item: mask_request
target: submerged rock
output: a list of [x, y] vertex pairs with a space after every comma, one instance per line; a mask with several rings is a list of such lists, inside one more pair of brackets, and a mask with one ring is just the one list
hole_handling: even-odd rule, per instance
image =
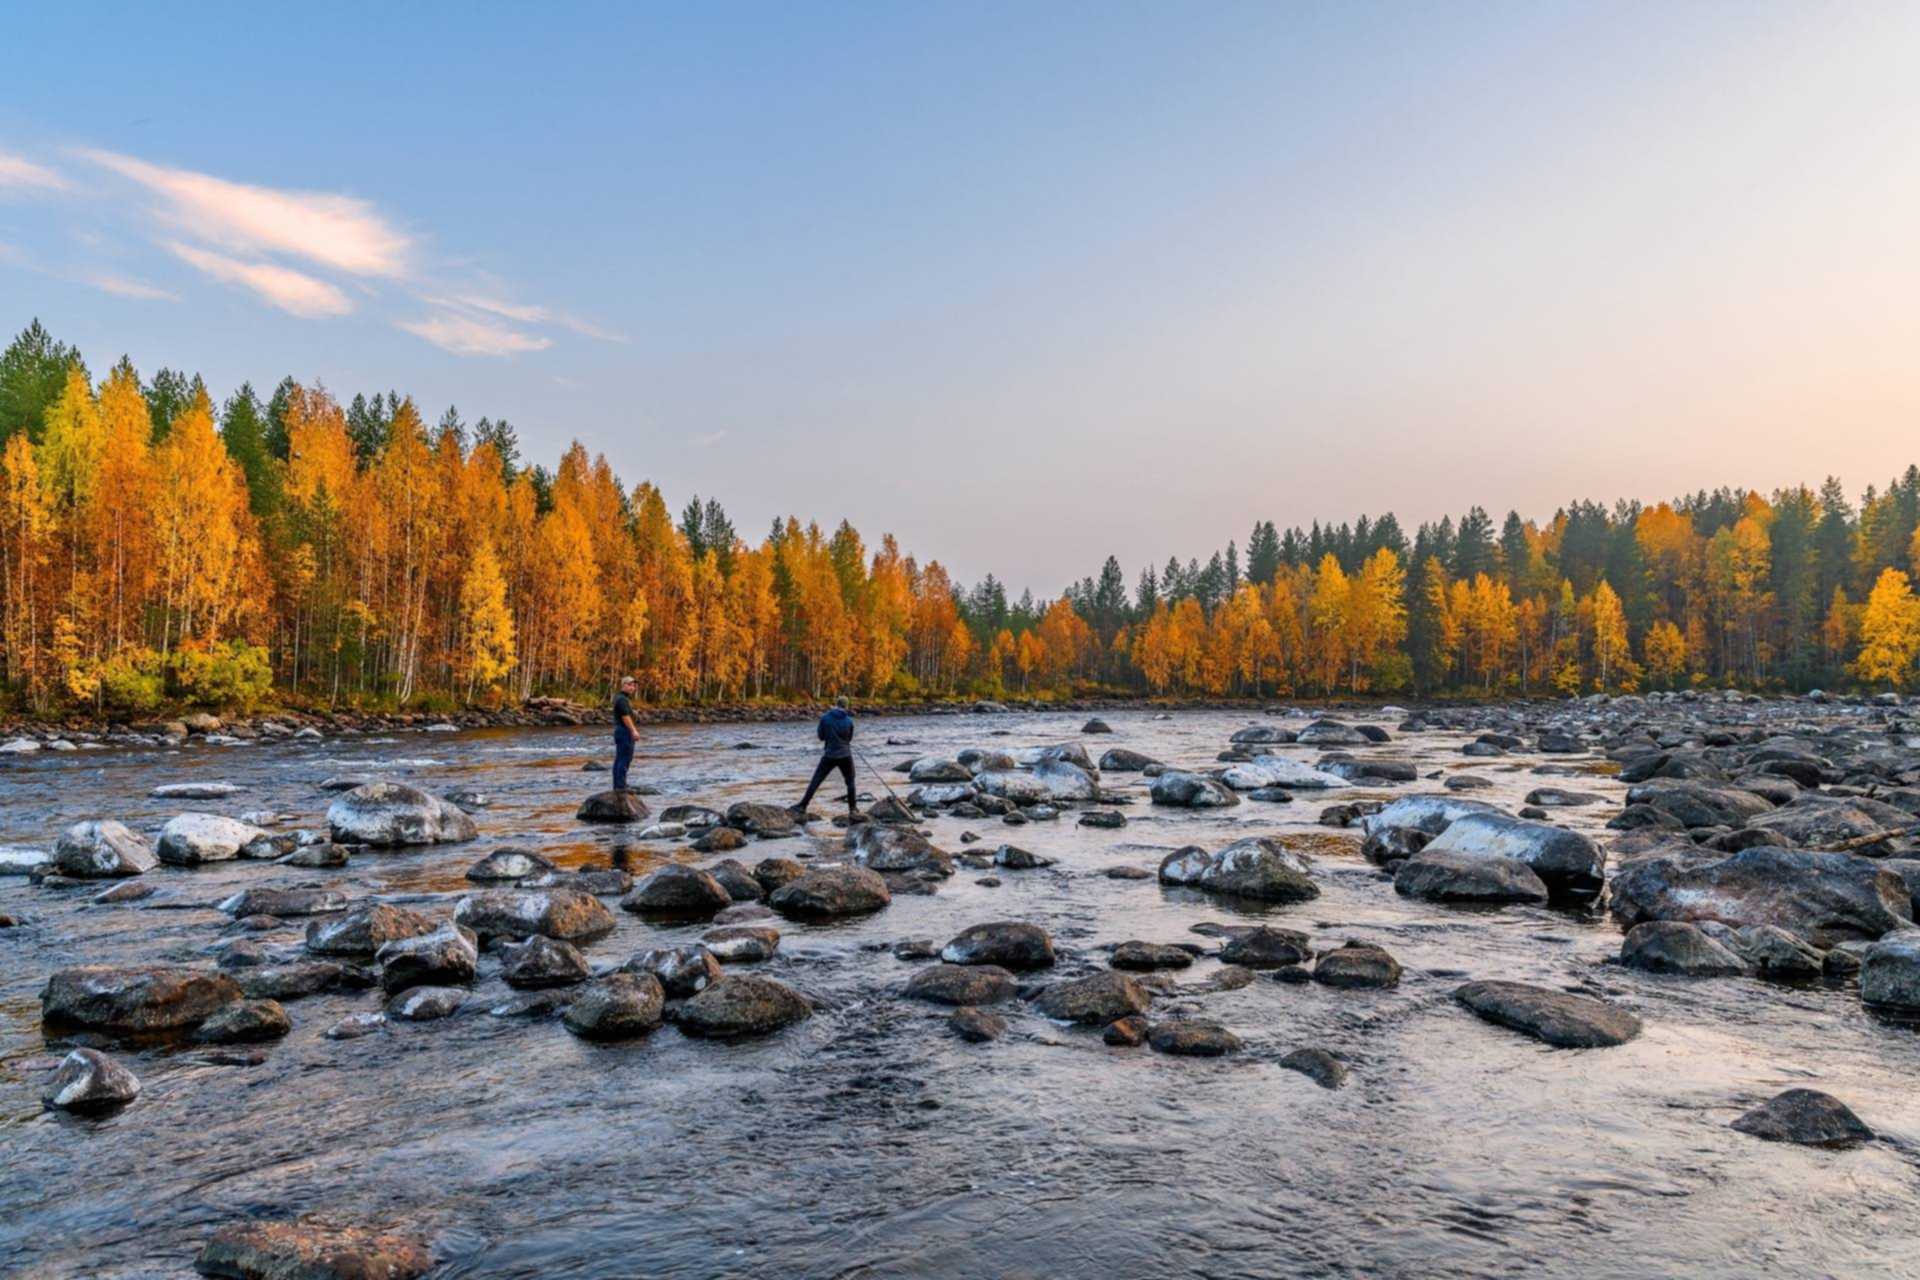
[[1340, 1088], [1348, 1079], [1349, 1069], [1330, 1053], [1319, 1048], [1303, 1048], [1291, 1051], [1280, 1060], [1278, 1065], [1285, 1069], [1296, 1071], [1306, 1075], [1324, 1088], [1331, 1090]]
[[1230, 807], [1239, 804], [1239, 797], [1235, 792], [1219, 780], [1190, 772], [1172, 771], [1162, 773], [1155, 778], [1150, 789], [1150, 799], [1153, 804], [1172, 807], [1197, 808]]
[[471, 818], [462, 810], [440, 798], [401, 783], [377, 782], [360, 786], [339, 796], [330, 804], [326, 815], [332, 839], [337, 843], [389, 847], [461, 842], [477, 838], [478, 830]]
[[1261, 926], [1236, 932], [1227, 938], [1221, 949], [1220, 958], [1225, 963], [1255, 970], [1274, 969], [1301, 963], [1312, 956], [1307, 934], [1298, 931]]
[[300, 917], [335, 914], [343, 911], [350, 905], [346, 895], [335, 889], [310, 888], [253, 888], [231, 896], [219, 902], [219, 909], [236, 918], [258, 915], [281, 917]]
[[1830, 1095], [1810, 1089], [1794, 1088], [1783, 1092], [1731, 1122], [1732, 1129], [1765, 1140], [1831, 1148], [1848, 1147], [1872, 1140], [1876, 1135], [1846, 1105]]
[[409, 1235], [326, 1225], [316, 1222], [244, 1223], [219, 1229], [200, 1251], [193, 1264], [202, 1275], [230, 1280], [415, 1280], [431, 1269], [434, 1260], [425, 1240]]
[[282, 1005], [272, 999], [253, 999], [230, 1004], [210, 1017], [198, 1027], [193, 1038], [202, 1043], [215, 1044], [256, 1043], [282, 1038], [292, 1031], [292, 1021]]
[[1641, 1034], [1641, 1023], [1634, 1015], [1605, 1001], [1510, 981], [1476, 981], [1455, 989], [1455, 999], [1486, 1021], [1525, 1033], [1557, 1048], [1611, 1047], [1626, 1043]]
[[1193, 965], [1194, 955], [1179, 946], [1158, 944], [1137, 940], [1130, 940], [1117, 945], [1112, 954], [1111, 964], [1114, 969], [1145, 972], [1166, 969], [1183, 969]]
[[984, 1043], [998, 1039], [1006, 1033], [1008, 1025], [1005, 1019], [994, 1013], [973, 1007], [961, 1007], [955, 1009], [948, 1019], [948, 1025], [958, 1037], [970, 1043]]
[[704, 945], [694, 944], [685, 946], [647, 949], [635, 954], [621, 967], [625, 972], [650, 974], [656, 978], [667, 996], [673, 998], [686, 998], [697, 994], [722, 978], [722, 969], [717, 959]]
[[1242, 1041], [1233, 1033], [1217, 1023], [1183, 1019], [1156, 1023], [1149, 1028], [1148, 1043], [1155, 1051], [1171, 1055], [1216, 1057], [1238, 1052], [1244, 1047]]
[[77, 1048], [66, 1054], [42, 1091], [42, 1104], [48, 1108], [82, 1114], [101, 1114], [123, 1107], [137, 1098], [142, 1086], [133, 1072], [103, 1052], [89, 1048]]

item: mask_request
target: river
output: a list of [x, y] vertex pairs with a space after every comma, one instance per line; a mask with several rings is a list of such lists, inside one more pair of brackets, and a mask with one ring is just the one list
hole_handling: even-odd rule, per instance
[[[79, 963], [202, 962], [234, 926], [209, 905], [241, 887], [325, 880], [363, 895], [433, 895], [437, 914], [470, 889], [463, 870], [500, 842], [533, 846], [567, 867], [616, 857], [636, 873], [686, 848], [576, 823], [585, 760], [610, 754], [599, 731], [506, 730], [34, 755], [0, 764], [0, 845], [46, 845], [71, 821], [111, 816], [149, 834], [182, 809], [282, 811], [294, 826], [323, 827], [324, 777], [351, 773], [487, 794], [478, 843], [363, 855], [331, 873], [246, 861], [149, 872], [161, 893], [125, 906], [0, 878], [0, 910], [25, 919], [0, 935], [0, 1269], [21, 1276], [183, 1277], [208, 1232], [235, 1219], [315, 1214], [426, 1231], [446, 1277], [1069, 1277], [1917, 1275], [1920, 1037], [1869, 1017], [1851, 989], [1660, 977], [1614, 966], [1621, 933], [1603, 914], [1542, 907], [1468, 910], [1406, 900], [1358, 854], [1358, 835], [1315, 824], [1323, 803], [1434, 789], [1434, 781], [1211, 811], [1153, 809], [1138, 774], [1106, 776], [1136, 796], [1123, 830], [933, 818], [934, 842], [955, 853], [1008, 841], [1059, 860], [1049, 869], [972, 871], [850, 924], [782, 924], [783, 943], [764, 969], [816, 1000], [816, 1017], [762, 1041], [705, 1043], [666, 1026], [640, 1042], [590, 1045], [550, 1021], [489, 1016], [506, 989], [492, 966], [460, 1016], [339, 1042], [321, 1033], [347, 1013], [378, 1008], [378, 992], [321, 995], [288, 1003], [296, 1028], [255, 1067], [214, 1065], [193, 1049], [127, 1054], [146, 1089], [133, 1106], [99, 1121], [43, 1111], [39, 990], [53, 969]], [[970, 1045], [947, 1031], [943, 1009], [898, 998], [914, 968], [887, 948], [999, 918], [1043, 924], [1070, 963], [1100, 963], [1097, 947], [1130, 939], [1207, 942], [1191, 926], [1257, 918], [1309, 931], [1318, 947], [1357, 937], [1386, 947], [1407, 970], [1397, 990], [1352, 991], [1271, 981], [1183, 999], [1245, 1040], [1241, 1055], [1203, 1060], [1116, 1047], [1013, 1006], [1006, 1038]], [[810, 724], [648, 727], [633, 772], [669, 802], [792, 801], [813, 760]], [[1318, 901], [1263, 909], [1102, 873], [1120, 863], [1152, 869], [1169, 849], [1258, 833], [1288, 836], [1317, 857]], [[1508, 978], [1605, 994], [1640, 1014], [1646, 1032], [1620, 1048], [1562, 1052], [1477, 1020], [1450, 998], [1465, 977]], [[1017, 714], [868, 720], [860, 742], [875, 761], [1079, 740], [1080, 715]], [[1749, 1105], [1803, 1083], [1846, 1099], [1885, 1140], [1843, 1153], [1762, 1143], [1727, 1127]], [[1114, 736], [1083, 739], [1195, 767], [1210, 765], [1246, 712], [1108, 713]], [[1517, 808], [1549, 758], [1464, 759], [1458, 733], [1399, 735], [1376, 754], [1490, 779], [1476, 797]], [[660, 926], [619, 911], [619, 929], [586, 952], [605, 967], [646, 946], [694, 940], [704, 926]], [[1302, 1045], [1328, 1048], [1353, 1068], [1347, 1087], [1328, 1091], [1277, 1061]], [[1609, 796], [1608, 805], [1555, 811], [1555, 820], [1600, 835], [1624, 788], [1596, 768], [1571, 784]], [[236, 782], [241, 794], [209, 803], [150, 799], [162, 782]], [[819, 836], [753, 844], [741, 860], [838, 847], [838, 832], [816, 823]], [[1218, 965], [1205, 958], [1177, 978], [1191, 987]], [[261, 940], [296, 945], [300, 921]]]

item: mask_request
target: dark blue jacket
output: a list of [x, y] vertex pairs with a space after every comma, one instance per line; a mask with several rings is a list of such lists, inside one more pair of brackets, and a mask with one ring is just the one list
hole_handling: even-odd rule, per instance
[[852, 753], [851, 742], [854, 731], [853, 717], [844, 709], [836, 707], [827, 711], [821, 718], [818, 725], [817, 736], [825, 745], [823, 759], [838, 759], [850, 757]]

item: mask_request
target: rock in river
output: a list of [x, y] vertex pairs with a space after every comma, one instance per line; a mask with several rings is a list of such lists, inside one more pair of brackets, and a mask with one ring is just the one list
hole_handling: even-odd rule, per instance
[[685, 946], [647, 949], [635, 954], [621, 967], [625, 972], [651, 974], [659, 981], [666, 996], [677, 999], [694, 996], [722, 977], [722, 971], [718, 960], [703, 944], [694, 944]]
[[66, 1054], [42, 1092], [42, 1103], [48, 1108], [83, 1114], [100, 1114], [123, 1106], [136, 1099], [142, 1086], [134, 1073], [106, 1054], [91, 1048], [77, 1048]]
[[1348, 1068], [1330, 1053], [1319, 1048], [1303, 1048], [1291, 1051], [1280, 1060], [1278, 1065], [1283, 1068], [1299, 1072], [1306, 1075], [1324, 1088], [1336, 1089], [1342, 1086], [1348, 1078]]
[[998, 1039], [1006, 1033], [1008, 1025], [1005, 1019], [994, 1013], [973, 1007], [961, 1007], [955, 1009], [948, 1019], [948, 1025], [959, 1038], [970, 1043], [984, 1043]]
[[392, 782], [375, 782], [357, 787], [339, 796], [330, 804], [326, 816], [334, 842], [386, 847], [461, 842], [477, 838], [478, 832], [473, 820], [455, 805], [412, 787]]
[[63, 832], [56, 844], [53, 855], [53, 869], [62, 875], [82, 879], [113, 878], [138, 875], [157, 867], [158, 860], [146, 840], [115, 820], [89, 820], [76, 823]]
[[1144, 987], [1126, 975], [1112, 970], [1082, 978], [1054, 983], [1041, 992], [1034, 1006], [1044, 1017], [1084, 1025], [1102, 1026], [1129, 1015], [1145, 1013], [1150, 1003]]
[[877, 872], [857, 867], [823, 867], [808, 872], [776, 889], [767, 900], [771, 907], [789, 918], [801, 920], [820, 920], [873, 913], [889, 905], [891, 898], [886, 883]]
[[752, 963], [770, 959], [776, 952], [780, 939], [780, 932], [772, 927], [749, 925], [729, 925], [713, 929], [702, 935], [700, 941], [721, 964]]
[[1308, 935], [1299, 931], [1261, 926], [1234, 932], [1228, 937], [1221, 948], [1220, 959], [1225, 963], [1251, 969], [1274, 969], [1301, 963], [1311, 957]]
[[204, 1276], [233, 1280], [416, 1280], [433, 1267], [433, 1257], [425, 1241], [412, 1236], [310, 1222], [252, 1222], [223, 1227], [208, 1240], [195, 1259], [195, 1268]]
[[583, 1039], [605, 1041], [627, 1039], [646, 1034], [659, 1026], [663, 1018], [664, 994], [658, 979], [649, 973], [616, 972], [586, 985], [564, 1014], [564, 1023], [569, 1030]]
[[1401, 965], [1382, 947], [1355, 941], [1349, 941], [1340, 948], [1320, 954], [1314, 966], [1313, 979], [1317, 982], [1338, 988], [1385, 988], [1397, 986], [1402, 972]]
[[1785, 1091], [1732, 1121], [1731, 1128], [1764, 1140], [1833, 1148], [1854, 1146], [1874, 1138], [1873, 1132], [1844, 1103], [1825, 1093], [1803, 1088], [1793, 1088]]
[[620, 906], [629, 912], [668, 919], [703, 920], [734, 904], [732, 895], [709, 872], [679, 863], [666, 863], [636, 882], [633, 888], [621, 901]]
[[1153, 1024], [1148, 1031], [1148, 1043], [1155, 1051], [1170, 1055], [1216, 1057], [1240, 1051], [1244, 1046], [1238, 1037], [1217, 1023], [1195, 1020], [1178, 1019]]
[[436, 926], [430, 918], [409, 908], [374, 902], [359, 904], [337, 918], [310, 921], [306, 931], [306, 949], [317, 955], [371, 955], [391, 941], [432, 933]]
[[1900, 876], [1871, 860], [1839, 853], [1809, 853], [1762, 845], [1706, 864], [1681, 856], [1654, 856], [1625, 864], [1610, 883], [1610, 911], [1625, 928], [1649, 920], [1718, 921], [1733, 927], [1762, 924], [1780, 927], [1824, 948], [1852, 939], [1871, 939], [1912, 924], [1912, 900]]
[[1046, 931], [1037, 925], [1021, 922], [990, 922], [970, 926], [946, 944], [940, 956], [948, 964], [969, 965], [995, 965], [1014, 972], [1025, 972], [1050, 967], [1056, 962], [1052, 942]]
[[1423, 855], [1449, 855], [1511, 859], [1527, 864], [1551, 892], [1583, 897], [1596, 895], [1604, 885], [1605, 853], [1590, 838], [1568, 829], [1496, 813], [1468, 813], [1453, 821], [1421, 851]]
[[647, 817], [650, 811], [637, 792], [630, 790], [618, 791], [610, 790], [589, 796], [579, 807], [575, 818], [580, 821], [622, 824], [636, 822]]
[[244, 996], [241, 988], [231, 977], [214, 971], [178, 966], [115, 967], [83, 966], [56, 971], [41, 994], [43, 1021], [51, 1027], [83, 1028], [119, 1035], [138, 1035], [194, 1027]]
[[731, 805], [726, 812], [726, 825], [763, 839], [773, 839], [794, 835], [798, 828], [798, 816], [791, 811], [775, 805], [741, 800]]
[[220, 910], [237, 919], [257, 915], [281, 917], [299, 917], [334, 914], [344, 911], [350, 903], [346, 895], [338, 890], [310, 887], [276, 888], [259, 887], [248, 889], [222, 900], [218, 905]]
[[1128, 971], [1146, 972], [1164, 969], [1182, 969], [1192, 966], [1194, 959], [1193, 954], [1178, 946], [1152, 943], [1140, 940], [1128, 940], [1115, 947], [1110, 962], [1113, 968]]
[[184, 813], [168, 821], [162, 829], [158, 847], [158, 857], [161, 862], [182, 866], [196, 866], [211, 862], [231, 860], [239, 856], [242, 849], [258, 837], [265, 835], [260, 829], [225, 816], [203, 813]]
[[464, 896], [455, 907], [454, 922], [471, 930], [483, 941], [498, 937], [517, 939], [538, 935], [574, 942], [592, 941], [613, 931], [616, 922], [611, 912], [597, 898], [588, 893], [569, 889], [530, 890], [500, 889]]
[[812, 1006], [802, 995], [776, 980], [753, 974], [731, 972], [678, 1008], [676, 1021], [687, 1033], [717, 1038], [729, 1038], [765, 1034], [811, 1017]]
[[570, 943], [541, 935], [534, 935], [521, 943], [504, 949], [503, 978], [508, 985], [520, 990], [542, 990], [578, 984], [591, 976], [590, 966], [579, 950]]
[[1013, 975], [1005, 969], [992, 964], [964, 965], [943, 963], [920, 969], [908, 982], [903, 993], [906, 997], [955, 1006], [973, 1006], [995, 1003], [1009, 998], [1016, 992]]
[[244, 1000], [227, 1006], [203, 1022], [195, 1032], [194, 1038], [201, 1043], [216, 1044], [256, 1043], [282, 1038], [292, 1030], [292, 1021], [282, 1005], [273, 999]]
[[1532, 1036], [1558, 1048], [1587, 1048], [1617, 1046], [1636, 1038], [1642, 1029], [1639, 1019], [1625, 1010], [1601, 1000], [1510, 981], [1476, 981], [1457, 988], [1454, 997], [1482, 1019]]
[[1920, 929], [1907, 928], [1888, 933], [1866, 949], [1860, 972], [1861, 999], [1868, 1004], [1903, 1013], [1920, 1013]]
[[477, 882], [512, 881], [555, 870], [555, 864], [550, 860], [530, 850], [512, 846], [504, 846], [487, 855], [468, 869], [464, 878]]
[[1150, 799], [1153, 804], [1172, 807], [1197, 808], [1227, 807], [1239, 804], [1239, 798], [1234, 791], [1217, 779], [1189, 772], [1172, 771], [1163, 773], [1154, 779], [1150, 789]]
[[1743, 958], [1692, 923], [1680, 921], [1649, 921], [1633, 926], [1623, 940], [1620, 958], [1622, 964], [1650, 972], [1699, 977], [1735, 976], [1746, 972], [1748, 966]]
[[1311, 877], [1308, 860], [1270, 837], [1246, 837], [1212, 853], [1193, 845], [1176, 851], [1163, 859], [1158, 876], [1164, 884], [1196, 887], [1221, 894], [1271, 902], [1297, 902], [1315, 899], [1321, 893]]
[[477, 968], [478, 956], [477, 943], [473, 934], [456, 923], [448, 922], [429, 933], [396, 939], [381, 946], [375, 956], [382, 967], [381, 982], [384, 990], [391, 993], [417, 985], [464, 985], [473, 981]]
[[1550, 897], [1547, 886], [1528, 864], [1515, 859], [1433, 851], [1430, 847], [1399, 863], [1394, 879], [1394, 889], [1402, 895], [1436, 902], [1492, 903], [1545, 902]]

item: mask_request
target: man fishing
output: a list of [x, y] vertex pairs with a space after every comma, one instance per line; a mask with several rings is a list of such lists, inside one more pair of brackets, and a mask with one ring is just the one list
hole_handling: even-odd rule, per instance
[[821, 756], [802, 800], [792, 810], [796, 813], [804, 813], [822, 783], [830, 773], [837, 769], [843, 774], [846, 783], [849, 826], [858, 815], [855, 787], [852, 743], [854, 723], [845, 697], [839, 697], [818, 722], [817, 737], [825, 744]]
[[615, 755], [612, 770], [613, 789], [618, 792], [626, 792], [628, 772], [633, 758], [638, 729], [633, 718], [632, 696], [637, 688], [635, 678], [629, 675], [621, 679], [618, 691], [613, 701]]

